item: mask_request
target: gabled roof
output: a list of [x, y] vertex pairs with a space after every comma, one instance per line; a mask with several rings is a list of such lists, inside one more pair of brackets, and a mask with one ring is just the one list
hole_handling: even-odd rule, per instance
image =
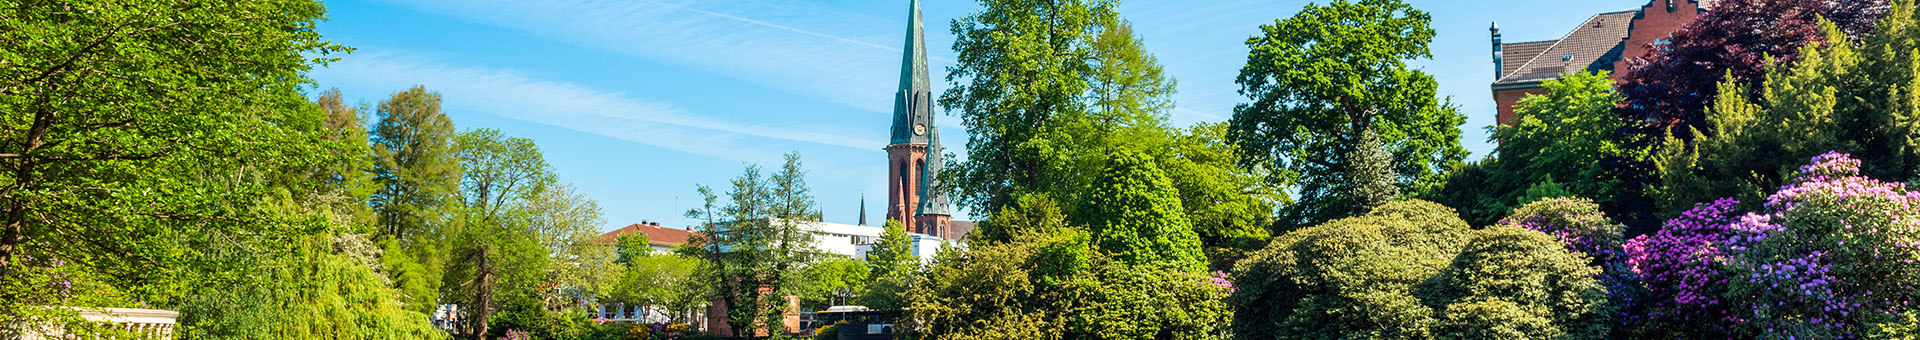
[[642, 223], [629, 225], [603, 234], [595, 238], [596, 242], [611, 243], [616, 242], [620, 236], [631, 233], [641, 233], [649, 238], [649, 245], [667, 247], [671, 247], [687, 243], [690, 237], [700, 233], [682, 229], [658, 227], [658, 223]]
[[1638, 11], [1621, 11], [1594, 15], [1578, 27], [1560, 39], [1548, 41], [1502, 44], [1502, 77], [1493, 84], [1518, 83], [1556, 78], [1563, 73], [1574, 71], [1589, 71], [1611, 69], [1613, 62], [1621, 57], [1632, 20]]

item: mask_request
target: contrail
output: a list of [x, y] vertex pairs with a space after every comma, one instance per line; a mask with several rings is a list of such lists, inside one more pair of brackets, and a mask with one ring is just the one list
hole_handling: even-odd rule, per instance
[[902, 48], [891, 47], [837, 36], [773, 23], [727, 14], [655, 1], [648, 1], [652, 3], [676, 9], [689, 11], [749, 23], [782, 30], [824, 38], [896, 52], [901, 52]]

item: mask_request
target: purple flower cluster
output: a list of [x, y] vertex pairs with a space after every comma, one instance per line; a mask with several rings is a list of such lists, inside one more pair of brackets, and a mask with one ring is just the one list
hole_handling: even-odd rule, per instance
[[1731, 302], [1720, 299], [1728, 279], [1723, 269], [1726, 264], [1726, 254], [1721, 247], [1732, 234], [1731, 226], [1736, 219], [1735, 207], [1740, 203], [1732, 199], [1722, 199], [1709, 203], [1701, 204], [1666, 223], [1663, 229], [1653, 234], [1637, 237], [1625, 244], [1629, 267], [1647, 286], [1647, 295], [1644, 301], [1649, 305], [1648, 317], [1659, 320], [1669, 320], [1687, 324], [1738, 321]]
[[1859, 175], [1860, 161], [1832, 152], [1813, 158], [1789, 183], [1767, 199], [1761, 212], [1734, 215], [1735, 201], [1725, 199], [1702, 205], [1667, 223], [1664, 231], [1634, 239], [1625, 246], [1631, 267], [1643, 278], [1649, 290], [1650, 317], [1682, 323], [1723, 322], [1722, 327], [1747, 336], [1772, 339], [1857, 338], [1875, 316], [1909, 311], [1918, 298], [1920, 262], [1920, 193], [1907, 191], [1903, 184], [1876, 181]]
[[509, 329], [505, 333], [501, 340], [529, 340], [533, 339], [530, 333], [514, 330]]
[[1215, 286], [1227, 289], [1229, 293], [1236, 291], [1233, 284], [1229, 279], [1228, 281], [1229, 276], [1226, 272], [1217, 270], [1209, 274], [1209, 283]]

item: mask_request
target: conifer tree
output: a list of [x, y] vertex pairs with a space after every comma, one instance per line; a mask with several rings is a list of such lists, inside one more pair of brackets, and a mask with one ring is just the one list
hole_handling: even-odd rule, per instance
[[1373, 131], [1369, 129], [1364, 131], [1358, 143], [1352, 147], [1347, 156], [1350, 167], [1347, 174], [1349, 187], [1352, 191], [1349, 195], [1358, 203], [1363, 212], [1369, 212], [1375, 208], [1395, 200], [1399, 194], [1399, 189], [1393, 169], [1393, 155], [1389, 153]]

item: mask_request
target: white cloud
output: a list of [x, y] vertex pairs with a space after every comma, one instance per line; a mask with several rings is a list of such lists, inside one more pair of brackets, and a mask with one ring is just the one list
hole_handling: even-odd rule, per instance
[[864, 110], [891, 112], [890, 96], [896, 89], [903, 28], [885, 21], [809, 3], [736, 0], [662, 1], [602, 0], [395, 0], [421, 10], [514, 29], [559, 41], [641, 57], [687, 65], [791, 92], [817, 97]]
[[811, 126], [804, 123], [744, 124], [721, 121], [689, 114], [671, 105], [564, 82], [536, 79], [512, 70], [449, 65], [402, 54], [373, 52], [356, 54], [317, 72], [315, 77], [370, 87], [397, 89], [419, 84], [441, 93], [447, 102], [500, 117], [561, 127], [679, 151], [725, 159], [766, 159], [783, 151], [769, 149], [763, 139], [801, 142], [866, 150], [885, 142], [875, 139], [853, 137], [870, 135], [839, 126]]

